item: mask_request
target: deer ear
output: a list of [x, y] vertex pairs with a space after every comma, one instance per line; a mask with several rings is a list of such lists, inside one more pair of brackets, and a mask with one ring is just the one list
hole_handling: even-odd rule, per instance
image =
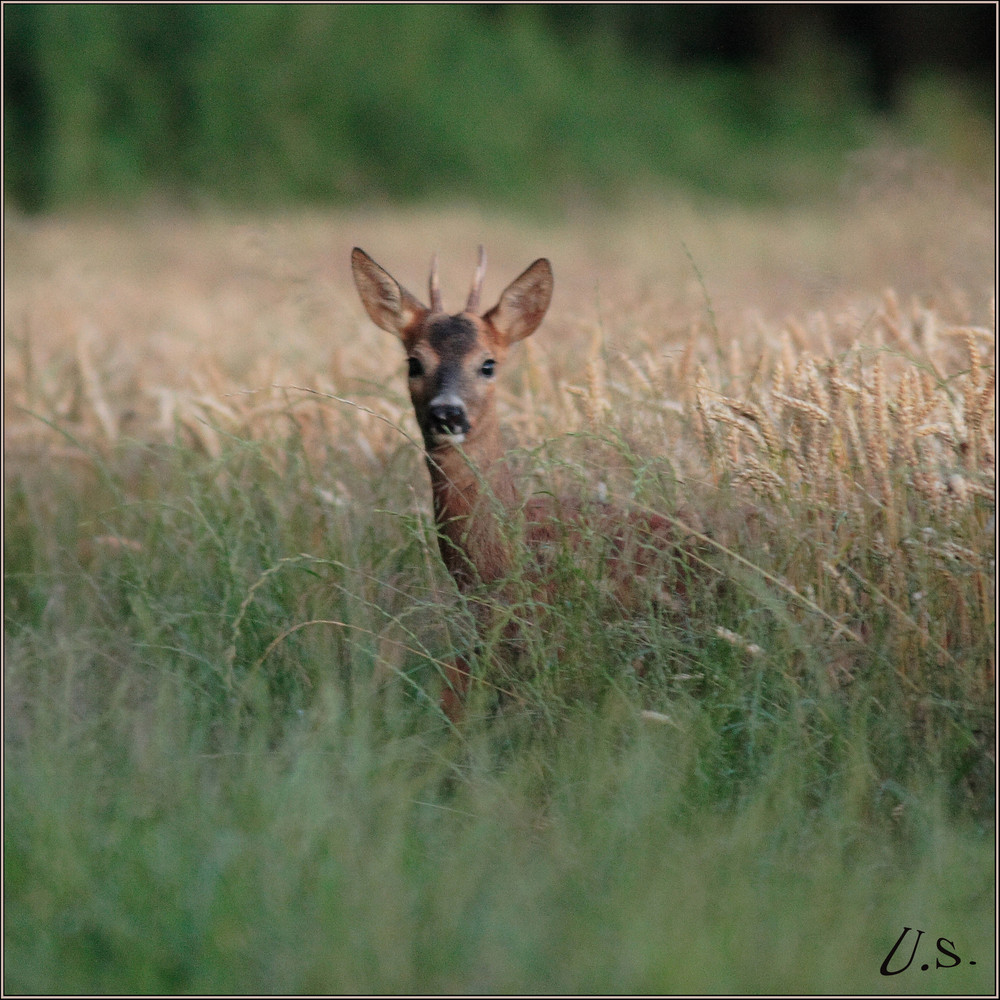
[[492, 324], [505, 343], [510, 344], [526, 338], [539, 326], [550, 304], [554, 281], [550, 262], [543, 258], [536, 261], [530, 266], [504, 290], [497, 305], [484, 315], [483, 319]]
[[361, 300], [373, 322], [381, 328], [405, 340], [409, 331], [424, 318], [428, 311], [425, 307], [360, 248], [355, 247], [352, 252], [352, 272]]

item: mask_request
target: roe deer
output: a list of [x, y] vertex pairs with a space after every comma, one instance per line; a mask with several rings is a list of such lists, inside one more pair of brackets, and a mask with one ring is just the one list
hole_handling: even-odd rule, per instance
[[[479, 302], [485, 270], [485, 252], [480, 246], [478, 265], [465, 309], [453, 315], [443, 310], [435, 256], [430, 274], [430, 308], [420, 302], [362, 250], [354, 247], [352, 258], [353, 277], [367, 313], [379, 327], [400, 337], [407, 354], [409, 391], [426, 450], [441, 557], [462, 593], [501, 587], [515, 568], [514, 545], [497, 509], [524, 516], [526, 544], [538, 550], [563, 537], [565, 524], [583, 519], [584, 509], [579, 503], [557, 501], [547, 495], [521, 499], [503, 449], [496, 407], [496, 377], [510, 346], [536, 331], [552, 301], [553, 273], [548, 259], [537, 259], [503, 291], [496, 305], [480, 315]], [[612, 546], [611, 581], [617, 587], [627, 589], [635, 577], [651, 569], [655, 551], [675, 545], [670, 520], [654, 514], [622, 514], [602, 505], [599, 530]], [[468, 666], [462, 658], [448, 667], [441, 706], [452, 721], [460, 717], [469, 680]], [[482, 631], [488, 606], [474, 604]]]

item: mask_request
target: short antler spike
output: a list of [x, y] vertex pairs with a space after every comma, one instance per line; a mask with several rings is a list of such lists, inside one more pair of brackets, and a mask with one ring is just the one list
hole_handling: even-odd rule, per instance
[[432, 312], [443, 312], [443, 308], [438, 273], [438, 255], [435, 251], [432, 260], [430, 278], [430, 308]]
[[466, 307], [466, 312], [476, 312], [479, 307], [479, 303], [486, 267], [486, 257], [484, 245], [480, 245], [478, 263], [473, 282]]

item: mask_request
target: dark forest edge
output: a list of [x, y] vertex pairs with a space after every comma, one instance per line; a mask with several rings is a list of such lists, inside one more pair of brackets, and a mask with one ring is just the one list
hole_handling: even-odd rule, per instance
[[532, 209], [578, 198], [612, 202], [633, 190], [667, 185], [696, 193], [750, 202], [815, 198], [831, 191], [850, 152], [886, 141], [924, 147], [958, 168], [980, 173], [991, 170], [993, 67], [967, 40], [992, 38], [992, 7], [955, 4], [872, 8], [853, 18], [842, 7], [794, 8], [748, 7], [629, 5], [314, 6], [284, 5], [10, 5], [4, 10], [6, 202], [29, 212], [161, 200], [171, 203], [265, 206], [460, 199]]

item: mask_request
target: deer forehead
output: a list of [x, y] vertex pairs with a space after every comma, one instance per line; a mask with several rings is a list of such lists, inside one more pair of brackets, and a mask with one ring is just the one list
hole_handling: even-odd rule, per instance
[[462, 362], [471, 355], [496, 349], [489, 328], [480, 318], [470, 314], [459, 314], [455, 315], [437, 315], [429, 318], [419, 336], [411, 348], [422, 342], [426, 344], [440, 362]]

